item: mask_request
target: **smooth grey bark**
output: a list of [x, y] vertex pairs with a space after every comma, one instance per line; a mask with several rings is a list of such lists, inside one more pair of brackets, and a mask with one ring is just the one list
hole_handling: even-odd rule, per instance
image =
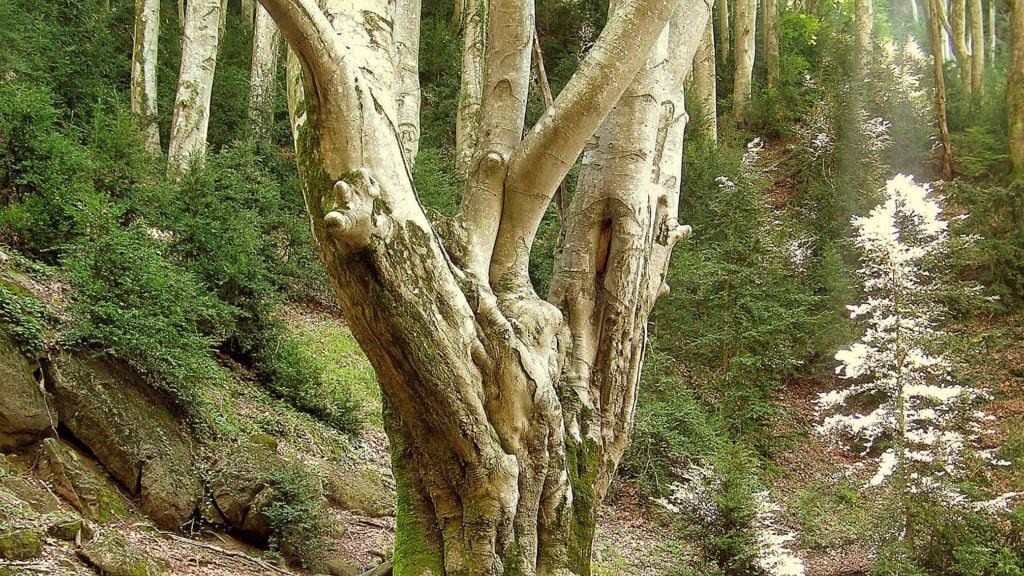
[[274, 105], [277, 92], [277, 76], [279, 56], [281, 51], [281, 36], [274, 21], [262, 6], [254, 6], [255, 18], [253, 29], [253, 43], [250, 76], [250, 89], [248, 113], [253, 132], [259, 138], [264, 140], [268, 138], [270, 129], [273, 124]]
[[158, 122], [157, 83], [158, 43], [160, 19], [160, 0], [136, 0], [131, 73], [130, 98], [132, 111], [139, 120], [140, 124], [146, 135], [145, 145], [148, 152], [155, 155], [161, 153], [159, 128]]
[[[596, 512], [628, 439], [646, 340], [647, 315], [661, 291], [672, 245], [689, 230], [677, 221], [684, 115], [682, 85], [710, 10], [702, 0], [619, 0], [602, 34], [569, 82], [535, 126], [523, 132], [534, 20], [532, 1], [490, 0], [480, 129], [459, 218], [431, 223], [418, 202], [397, 123], [396, 33], [404, 16], [387, 0], [261, 0], [295, 52], [289, 59], [289, 97], [299, 168], [316, 246], [351, 329], [373, 365], [381, 385], [398, 495], [394, 572], [397, 576], [488, 575], [588, 576]], [[537, 227], [560, 182], [599, 129], [605, 146], [625, 145], [645, 158], [625, 165], [631, 177], [589, 160], [587, 180], [596, 184], [574, 197], [548, 303], [533, 291], [526, 266]], [[640, 114], [646, 119], [641, 125], [626, 121]], [[566, 298], [587, 291], [593, 296]]]
[[202, 163], [205, 153], [210, 110], [210, 102], [218, 52], [221, 0], [188, 0], [182, 43], [182, 56], [170, 136], [168, 155], [168, 172], [172, 177], [182, 173], [193, 159]]
[[723, 68], [727, 66], [730, 57], [731, 49], [730, 29], [729, 0], [719, 0], [715, 5], [715, 11], [717, 22], [717, 28], [718, 52]]
[[988, 61], [994, 63], [996, 58], [997, 38], [997, 0], [988, 0], [988, 21], [986, 29], [987, 39]]
[[484, 59], [487, 43], [486, 15], [487, 9], [487, 0], [456, 0], [458, 24], [462, 32], [462, 59], [460, 93], [456, 121], [456, 167], [464, 174], [468, 173], [477, 145], [481, 121], [480, 117], [484, 86]]

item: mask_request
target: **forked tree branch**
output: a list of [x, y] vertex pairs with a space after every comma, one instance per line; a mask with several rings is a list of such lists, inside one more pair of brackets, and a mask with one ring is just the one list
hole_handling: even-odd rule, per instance
[[325, 78], [329, 75], [335, 65], [340, 65], [345, 57], [336, 42], [333, 28], [316, 0], [259, 0], [275, 22], [289, 45], [296, 53], [305, 70], [309, 72], [315, 77]]
[[[650, 50], [679, 4], [680, 0], [624, 0], [616, 3], [615, 11], [598, 40], [554, 103], [527, 135], [512, 157], [505, 189], [502, 217], [490, 270], [491, 285], [511, 290], [529, 289], [528, 269], [529, 254], [539, 224], [558, 185], [568, 172], [590, 138], [597, 130], [644, 62]], [[704, 0], [682, 0], [688, 2]]]

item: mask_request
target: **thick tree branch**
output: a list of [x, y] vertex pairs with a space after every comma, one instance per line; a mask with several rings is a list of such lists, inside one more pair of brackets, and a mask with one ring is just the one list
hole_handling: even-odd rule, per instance
[[406, 160], [409, 166], [413, 165], [419, 148], [420, 132], [420, 112], [421, 96], [419, 80], [418, 55], [419, 53], [421, 0], [398, 0], [395, 9], [394, 38], [395, 44], [395, 94], [398, 130]]
[[486, 279], [501, 217], [505, 174], [509, 161], [522, 138], [529, 85], [531, 46], [534, 26], [534, 6], [532, 0], [488, 0], [485, 75], [480, 112], [479, 132], [469, 171], [467, 188], [460, 211], [460, 218], [468, 234], [466, 269], [477, 278]]
[[[529, 289], [527, 268], [530, 250], [539, 224], [556, 188], [645, 61], [651, 49], [680, 0], [624, 0], [616, 3], [616, 8], [600, 37], [568, 84], [549, 109], [528, 134], [511, 159], [496, 247], [490, 270], [491, 285], [516, 290]], [[681, 0], [689, 3], [704, 0]]]
[[259, 0], [275, 22], [291, 48], [295, 50], [304, 69], [322, 78], [332, 71], [333, 63], [341, 63], [344, 55], [337, 44], [332, 26], [315, 0]]

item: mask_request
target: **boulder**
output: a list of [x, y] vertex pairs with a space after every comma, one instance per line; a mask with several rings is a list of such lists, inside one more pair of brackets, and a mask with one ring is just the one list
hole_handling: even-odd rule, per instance
[[105, 523], [113, 515], [123, 512], [119, 496], [100, 470], [83, 455], [73, 448], [58, 440], [51, 438], [46, 438], [41, 445], [40, 473], [51, 482], [56, 492], [89, 519]]
[[108, 533], [95, 542], [86, 545], [78, 550], [78, 556], [104, 576], [159, 576], [167, 574], [168, 567], [166, 563], [133, 546], [117, 534]]
[[0, 558], [13, 561], [22, 561], [37, 558], [42, 554], [42, 540], [36, 532], [28, 529], [21, 529], [0, 533]]
[[323, 477], [325, 496], [333, 504], [343, 509], [353, 511], [371, 517], [393, 516], [395, 512], [395, 494], [383, 472], [373, 468], [346, 470], [332, 467], [324, 470]]
[[33, 373], [32, 365], [21, 352], [8, 334], [0, 330], [0, 451], [9, 451], [34, 443], [56, 425], [56, 414], [51, 415], [47, 408], [46, 397]]
[[129, 367], [111, 361], [65, 356], [57, 360], [51, 370], [50, 379], [56, 407], [63, 424], [132, 495], [139, 498], [142, 511], [162, 528], [176, 530], [192, 517], [202, 497], [203, 489], [193, 441], [187, 429], [172, 412], [165, 401]]
[[56, 521], [47, 528], [48, 535], [59, 540], [71, 542], [76, 541], [83, 542], [91, 540], [95, 534], [89, 523], [81, 519], [65, 519]]
[[273, 501], [269, 478], [272, 474], [286, 465], [285, 460], [266, 444], [250, 440], [223, 450], [211, 473], [210, 495], [217, 512], [227, 525], [235, 529], [247, 538], [263, 543], [270, 537], [271, 529], [261, 510]]
[[0, 479], [0, 488], [26, 504], [37, 514], [48, 514], [60, 511], [60, 503], [56, 496], [48, 490], [40, 483], [24, 477], [16, 476], [5, 476]]
[[327, 568], [328, 572], [331, 576], [359, 576], [363, 574], [363, 570], [355, 563], [345, 559], [329, 559], [324, 562], [324, 566]]

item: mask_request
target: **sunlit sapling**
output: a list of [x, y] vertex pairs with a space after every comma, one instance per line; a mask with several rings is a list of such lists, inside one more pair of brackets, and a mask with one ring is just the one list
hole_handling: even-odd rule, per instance
[[816, 405], [830, 414], [819, 426], [819, 432], [845, 441], [850, 450], [868, 458], [875, 471], [867, 486], [893, 483], [906, 493], [930, 492], [949, 502], [964, 502], [952, 483], [963, 474], [965, 458], [978, 453], [972, 450], [986, 417], [974, 405], [987, 394], [956, 379], [956, 362], [939, 350], [945, 334], [940, 325], [945, 314], [940, 295], [949, 288], [943, 278], [951, 243], [947, 222], [940, 217], [942, 210], [926, 185], [916, 184], [911, 176], [899, 175], [887, 182], [884, 201], [864, 217], [854, 217], [855, 241], [861, 253], [859, 273], [866, 301], [848, 308], [853, 318], [865, 318], [867, 325], [864, 335], [850, 347], [836, 353], [838, 375], [850, 383], [847, 387], [820, 395]]
[[[803, 560], [786, 547], [797, 537], [781, 523], [782, 508], [772, 500], [768, 492], [747, 492], [748, 500], [736, 506], [736, 486], [728, 489], [725, 477], [715, 469], [692, 465], [685, 474], [687, 483], [672, 483], [669, 496], [656, 502], [673, 514], [682, 515], [688, 524], [695, 524], [694, 529], [701, 535], [699, 544], [707, 556], [714, 558], [727, 557], [731, 563], [740, 562], [743, 557], [749, 558], [749, 565], [745, 568], [752, 573], [767, 576], [804, 576], [805, 568]], [[739, 549], [735, 547], [745, 538], [749, 540]]]

